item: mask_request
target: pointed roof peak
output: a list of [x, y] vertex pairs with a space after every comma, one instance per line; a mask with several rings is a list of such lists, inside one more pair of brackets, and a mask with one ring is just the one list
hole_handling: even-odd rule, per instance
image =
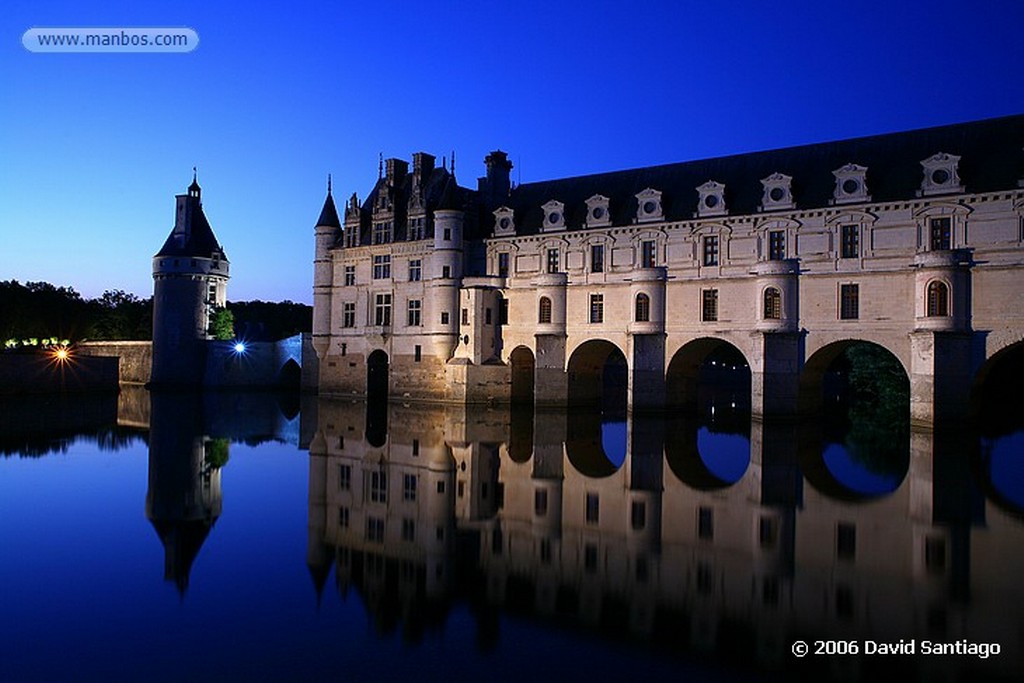
[[331, 179], [329, 174], [328, 179], [328, 192], [320, 215], [315, 226], [325, 226], [340, 229], [341, 225], [332, 194]]

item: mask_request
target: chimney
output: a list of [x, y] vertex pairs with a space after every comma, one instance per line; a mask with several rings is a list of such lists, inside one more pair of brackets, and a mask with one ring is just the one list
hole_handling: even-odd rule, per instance
[[394, 158], [390, 158], [385, 161], [386, 167], [386, 176], [388, 185], [393, 187], [402, 183], [408, 171], [408, 164], [403, 160]]
[[510, 172], [512, 165], [506, 153], [499, 150], [494, 150], [484, 160], [486, 167], [486, 176], [485, 180], [488, 198], [492, 204], [500, 204], [510, 195]]
[[417, 152], [412, 155], [414, 182], [417, 185], [422, 185], [423, 180], [429, 177], [433, 170], [436, 158], [432, 155], [422, 152]]

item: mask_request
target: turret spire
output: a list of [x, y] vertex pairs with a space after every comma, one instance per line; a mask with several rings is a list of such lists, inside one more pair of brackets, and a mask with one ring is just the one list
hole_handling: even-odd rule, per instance
[[327, 184], [327, 194], [330, 196], [332, 193], [332, 180], [330, 172], [328, 175]]

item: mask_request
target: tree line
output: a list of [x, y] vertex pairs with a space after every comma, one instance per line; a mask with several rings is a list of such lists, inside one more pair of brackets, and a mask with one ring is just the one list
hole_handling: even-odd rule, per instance
[[[99, 298], [87, 299], [71, 287], [54, 285], [46, 282], [27, 282], [22, 284], [15, 280], [0, 281], [0, 337], [9, 348], [33, 340], [54, 339], [71, 342], [90, 340], [151, 340], [153, 304], [152, 296], [144, 299], [121, 290], [107, 290]], [[214, 316], [222, 322], [226, 319], [232, 321], [235, 335], [251, 341], [271, 341], [310, 331], [312, 326], [312, 307], [292, 302], [266, 302], [258, 301], [228, 302], [226, 309], [231, 315]], [[222, 324], [219, 337], [226, 334]]]

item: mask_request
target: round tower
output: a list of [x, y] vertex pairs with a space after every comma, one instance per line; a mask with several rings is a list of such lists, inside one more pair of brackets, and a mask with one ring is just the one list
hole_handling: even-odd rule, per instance
[[209, 331], [211, 315], [216, 308], [225, 306], [227, 282], [229, 278], [229, 263], [204, 214], [201, 201], [201, 190], [195, 176], [186, 193], [176, 196], [176, 212], [174, 228], [161, 249], [153, 258], [154, 295], [153, 304], [153, 355], [150, 383], [162, 385], [202, 385], [205, 373], [207, 339], [212, 339]]
[[326, 356], [330, 341], [331, 321], [331, 291], [333, 275], [333, 265], [330, 251], [334, 246], [342, 230], [340, 221], [332, 195], [331, 180], [328, 175], [327, 197], [315, 228], [314, 282], [313, 286], [314, 312], [312, 336], [312, 343], [319, 359], [323, 360]]

